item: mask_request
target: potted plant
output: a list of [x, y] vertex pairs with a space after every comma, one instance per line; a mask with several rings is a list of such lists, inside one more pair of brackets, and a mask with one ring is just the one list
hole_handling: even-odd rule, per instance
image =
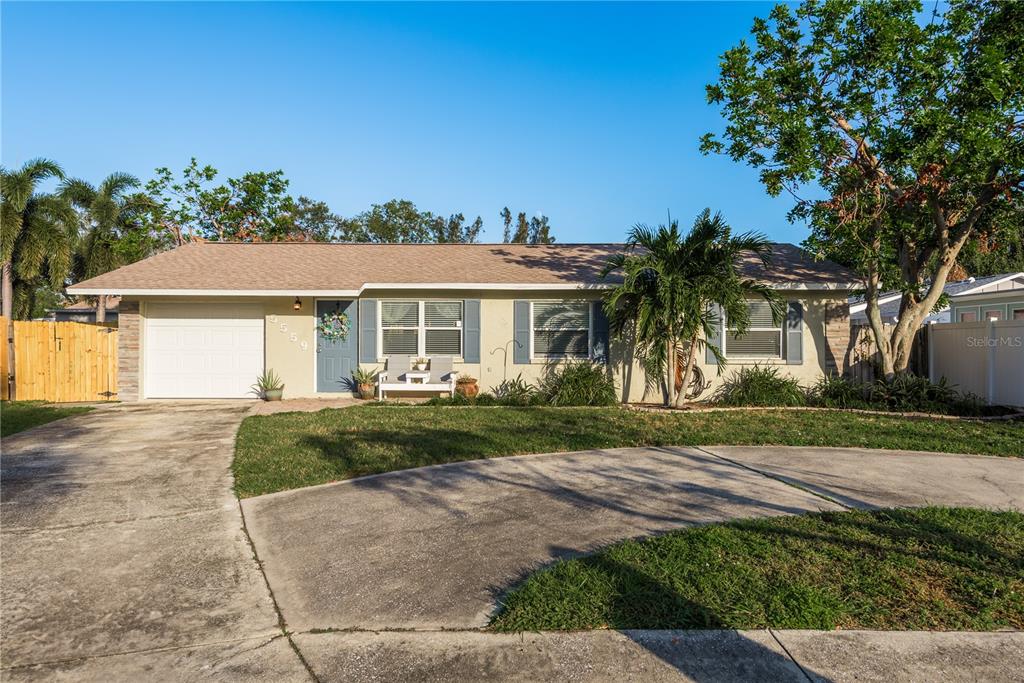
[[271, 369], [267, 369], [257, 378], [257, 382], [252, 387], [253, 392], [259, 397], [267, 401], [280, 401], [282, 397], [284, 385], [279, 376]]
[[420, 357], [413, 360], [413, 366], [416, 371], [423, 371], [427, 370], [428, 359]]
[[467, 374], [460, 374], [456, 379], [456, 391], [465, 397], [470, 398], [477, 396], [479, 389], [477, 379]]
[[374, 398], [375, 394], [375, 382], [376, 376], [374, 371], [357, 368], [353, 373], [353, 379], [356, 385], [358, 394], [361, 399], [370, 400]]

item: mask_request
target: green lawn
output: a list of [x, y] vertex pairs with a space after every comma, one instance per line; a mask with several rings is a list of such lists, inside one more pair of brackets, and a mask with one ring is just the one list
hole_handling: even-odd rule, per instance
[[40, 401], [3, 401], [0, 405], [0, 436], [5, 437], [55, 420], [89, 411], [93, 408], [86, 406], [70, 406], [66, 407], [47, 403]]
[[1014, 456], [1020, 456], [1024, 439], [1024, 422], [978, 422], [865, 415], [840, 412], [737, 411], [680, 413], [646, 413], [617, 408], [465, 408], [418, 406], [365, 406], [308, 413], [287, 413], [246, 418], [240, 429], [233, 466], [238, 496], [246, 497], [377, 473], [441, 463], [507, 455], [646, 445], [775, 445], [892, 448]]
[[563, 561], [532, 575], [506, 597], [490, 627], [500, 631], [592, 629], [760, 628], [916, 630], [989, 630], [1024, 627], [1024, 514], [970, 509], [928, 508], [830, 513], [718, 524], [674, 532], [663, 536], [613, 545], [591, 556]]

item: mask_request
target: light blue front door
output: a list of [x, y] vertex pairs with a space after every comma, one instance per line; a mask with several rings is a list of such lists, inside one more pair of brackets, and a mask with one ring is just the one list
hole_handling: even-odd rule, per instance
[[346, 313], [349, 323], [347, 337], [343, 340], [333, 340], [325, 339], [318, 330], [316, 348], [317, 392], [352, 392], [355, 388], [352, 378], [352, 373], [357, 367], [357, 349], [358, 327], [357, 313], [358, 307], [354, 300], [319, 300], [316, 304], [317, 322], [325, 314], [335, 311]]

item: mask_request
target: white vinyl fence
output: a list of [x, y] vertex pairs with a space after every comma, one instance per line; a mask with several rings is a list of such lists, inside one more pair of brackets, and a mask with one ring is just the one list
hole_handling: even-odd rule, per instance
[[929, 326], [928, 342], [929, 376], [933, 383], [944, 377], [960, 391], [977, 394], [991, 404], [1024, 407], [1024, 320], [936, 323]]

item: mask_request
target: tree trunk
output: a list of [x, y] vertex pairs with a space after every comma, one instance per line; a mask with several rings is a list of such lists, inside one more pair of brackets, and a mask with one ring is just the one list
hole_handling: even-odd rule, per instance
[[11, 263], [7, 262], [2, 265], [2, 291], [0, 291], [0, 297], [2, 297], [2, 315], [9, 321], [13, 319], [13, 281], [11, 269]]
[[[977, 208], [954, 229], [948, 226], [944, 215], [938, 208], [933, 216], [941, 245], [936, 248], [939, 258], [924, 297], [918, 300], [916, 292], [902, 294], [899, 317], [890, 334], [886, 336], [878, 307], [880, 278], [877, 264], [870, 263], [867, 281], [866, 302], [866, 312], [882, 363], [882, 371], [886, 381], [890, 381], [898, 374], [906, 373], [912, 356], [912, 346], [921, 322], [931, 311], [942, 294], [949, 275], [962, 248], [971, 234], [979, 212]], [[921, 273], [935, 252], [912, 255], [909, 249], [900, 255], [902, 272], [907, 276], [911, 273]]]
[[692, 378], [694, 364], [696, 355], [697, 341], [697, 332], [695, 332], [689, 342], [683, 374], [681, 386], [676, 397], [675, 408], [682, 408], [686, 401], [686, 394]]
[[[7, 382], [13, 378], [15, 364], [13, 339], [14, 335], [13, 318], [13, 281], [10, 262], [2, 264], [2, 289], [0, 289], [0, 296], [2, 296], [2, 314], [6, 321], [3, 331], [5, 342], [7, 357], [8, 376], [0, 377], [0, 381]], [[15, 400], [15, 382], [10, 381], [9, 386], [9, 399]]]
[[879, 286], [877, 271], [873, 270], [869, 273], [867, 291], [865, 296], [866, 304], [866, 314], [875, 340], [875, 344], [881, 361], [883, 375], [888, 381], [894, 375], [893, 368], [890, 340], [885, 331], [878, 304]]
[[674, 356], [675, 344], [671, 340], [667, 342], [667, 360], [666, 399], [665, 406], [669, 407], [673, 405], [674, 401], [675, 367], [675, 360]]
[[97, 299], [97, 304], [95, 320], [98, 323], [105, 323], [106, 316], [107, 296], [105, 295], [99, 295]]

